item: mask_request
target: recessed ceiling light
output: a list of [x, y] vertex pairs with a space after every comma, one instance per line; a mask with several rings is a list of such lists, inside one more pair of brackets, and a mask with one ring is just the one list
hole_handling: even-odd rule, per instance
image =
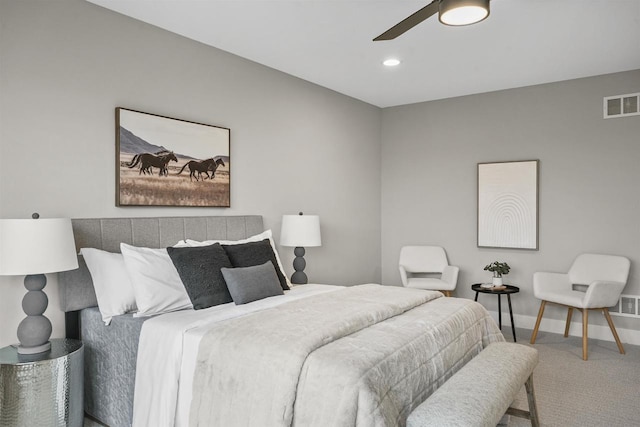
[[396, 66], [400, 64], [400, 60], [393, 58], [383, 61], [383, 65], [387, 66], [388, 67], [392, 67]]

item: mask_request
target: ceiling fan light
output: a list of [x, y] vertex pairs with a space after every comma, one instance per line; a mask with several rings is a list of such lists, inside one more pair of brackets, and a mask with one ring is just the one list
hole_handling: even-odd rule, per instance
[[439, 21], [446, 25], [459, 26], [470, 25], [481, 21], [487, 18], [490, 12], [489, 4], [489, 0], [441, 0], [439, 7]]

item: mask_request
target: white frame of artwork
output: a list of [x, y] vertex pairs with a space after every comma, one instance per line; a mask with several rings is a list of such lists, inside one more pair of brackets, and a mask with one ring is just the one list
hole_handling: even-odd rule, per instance
[[538, 250], [539, 243], [538, 232], [539, 160], [527, 160], [525, 161], [511, 161], [487, 163], [478, 163], [478, 178], [477, 247], [512, 249]]

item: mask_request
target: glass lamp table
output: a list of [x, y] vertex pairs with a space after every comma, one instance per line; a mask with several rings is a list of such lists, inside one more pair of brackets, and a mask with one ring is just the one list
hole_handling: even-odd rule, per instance
[[18, 355], [16, 347], [8, 346], [0, 349], [0, 426], [23, 427], [82, 427], [84, 420], [83, 397], [83, 345], [80, 341], [67, 339], [51, 339], [51, 351], [30, 355]]
[[509, 311], [510, 318], [514, 342], [516, 342], [516, 337], [515, 326], [513, 318], [512, 307], [510, 295], [514, 294], [519, 292], [519, 287], [511, 285], [503, 285], [506, 289], [495, 290], [491, 288], [483, 288], [482, 284], [478, 283], [472, 285], [472, 290], [475, 291], [475, 300], [477, 302], [479, 293], [494, 294], [498, 296], [498, 306], [499, 326], [501, 330], [502, 328], [501, 299], [501, 295], [507, 295]]

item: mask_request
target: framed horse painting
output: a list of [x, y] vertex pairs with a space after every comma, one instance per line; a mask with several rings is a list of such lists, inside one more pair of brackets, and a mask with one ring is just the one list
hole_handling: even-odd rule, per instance
[[156, 115], [118, 107], [116, 111], [116, 206], [177, 206], [230, 207], [230, 129], [226, 128]]

